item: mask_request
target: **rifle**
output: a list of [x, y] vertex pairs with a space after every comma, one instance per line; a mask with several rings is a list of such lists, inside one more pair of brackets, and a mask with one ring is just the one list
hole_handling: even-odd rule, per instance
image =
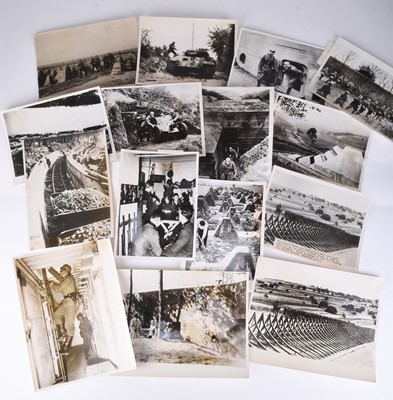
[[51, 273], [51, 275], [55, 277], [58, 281], [62, 282], [64, 279], [64, 277], [60, 274], [52, 267], [51, 266], [48, 270], [49, 273]]

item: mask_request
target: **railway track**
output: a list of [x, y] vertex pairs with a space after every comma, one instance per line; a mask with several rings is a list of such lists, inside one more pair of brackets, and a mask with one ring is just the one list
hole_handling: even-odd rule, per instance
[[62, 156], [55, 161], [52, 166], [49, 170], [46, 177], [46, 186], [52, 194], [57, 194], [62, 192], [66, 190], [74, 189], [75, 188], [68, 174], [66, 164], [66, 156]]

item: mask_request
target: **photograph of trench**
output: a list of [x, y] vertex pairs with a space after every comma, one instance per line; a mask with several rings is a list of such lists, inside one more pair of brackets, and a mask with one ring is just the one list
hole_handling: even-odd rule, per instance
[[204, 178], [243, 181], [267, 181], [271, 166], [271, 148], [272, 144], [270, 122], [272, 121], [270, 108], [272, 100], [272, 90], [264, 88], [206, 88], [202, 89], [204, 110], [206, 157], [200, 157], [199, 176]]
[[[53, 249], [49, 251], [36, 253], [15, 259], [15, 268], [19, 291], [23, 321], [35, 388], [39, 389], [96, 375], [134, 368], [131, 345], [121, 303], [115, 300], [120, 296], [110, 242], [106, 240]], [[69, 272], [66, 277], [64, 272], [69, 266]], [[67, 340], [69, 348], [65, 349]]]
[[119, 278], [121, 283], [124, 304], [137, 363], [154, 363], [208, 365], [224, 365], [244, 368], [246, 364], [246, 299], [247, 277], [246, 273], [154, 270], [119, 270]]
[[111, 237], [111, 207], [106, 146], [105, 131], [101, 130], [85, 133], [80, 133], [51, 137], [41, 137], [25, 140], [26, 173], [27, 177], [26, 187], [28, 199], [29, 217], [30, 241], [32, 249], [58, 246]]

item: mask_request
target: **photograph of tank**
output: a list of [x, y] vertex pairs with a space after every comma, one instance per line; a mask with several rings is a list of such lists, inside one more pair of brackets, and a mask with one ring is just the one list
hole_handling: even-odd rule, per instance
[[243, 272], [184, 271], [119, 269], [118, 274], [129, 328], [138, 370], [131, 371], [129, 375], [188, 376], [234, 376], [241, 377], [248, 376], [248, 344], [246, 327], [247, 315], [247, 274]]
[[257, 259], [261, 252], [261, 232], [263, 203], [265, 188], [263, 183], [236, 182], [204, 179], [199, 179], [198, 190], [197, 217], [196, 221], [197, 231], [197, 238], [195, 262], [185, 262], [186, 270], [247, 271], [251, 281], [254, 278]]
[[327, 105], [341, 109], [364, 124], [377, 131], [393, 141], [393, 68], [345, 40], [339, 37], [330, 50], [310, 84], [309, 89], [319, 97], [326, 101]]
[[200, 83], [175, 84], [111, 88], [102, 90], [102, 94], [116, 151], [120, 153], [121, 149], [154, 151], [159, 150], [172, 150], [197, 151], [201, 154], [205, 155], [204, 130], [202, 115], [202, 96]]
[[372, 130], [340, 111], [303, 100], [280, 95], [276, 99], [274, 115], [273, 154], [273, 164], [307, 175], [322, 179], [354, 189], [361, 189], [361, 179], [365, 164], [367, 147]]
[[312, 261], [318, 265], [340, 269], [356, 271], [358, 267], [359, 252], [364, 225], [369, 205], [368, 199], [358, 192], [278, 167], [274, 166], [271, 178], [268, 185], [265, 205], [264, 232], [265, 250], [273, 249], [292, 254]]
[[130, 17], [121, 19], [39, 33], [35, 35], [35, 41], [39, 98], [46, 98], [73, 92], [77, 89], [81, 90], [97, 86], [104, 87], [109, 87], [135, 84], [138, 38], [137, 17]]
[[25, 334], [35, 389], [41, 389], [94, 376], [136, 369], [135, 360], [127, 326], [117, 274], [110, 239], [97, 241], [31, 253], [14, 259], [14, 265]]
[[273, 88], [218, 88], [207, 87], [202, 89], [203, 97], [203, 108], [205, 129], [206, 157], [200, 157], [199, 175], [204, 178], [254, 182], [267, 181], [270, 175], [272, 162], [273, 106]]
[[119, 188], [120, 200], [116, 232], [115, 255], [122, 256], [155, 257], [164, 257], [190, 259], [195, 257], [195, 228], [194, 223], [197, 194], [197, 177], [198, 153], [194, 152], [183, 153], [179, 152], [161, 154], [150, 154], [127, 150], [122, 150], [120, 161], [120, 184]]
[[265, 258], [259, 258], [257, 272], [252, 298], [248, 328], [250, 352], [250, 360], [265, 364], [367, 381], [375, 381], [375, 364], [376, 338], [379, 304], [383, 281], [374, 277]]
[[139, 17], [139, 47], [136, 83], [151, 83], [188, 82], [200, 81], [209, 86], [226, 86], [228, 79], [233, 57], [237, 32], [237, 20], [185, 18], [159, 17]]
[[304, 98], [311, 99], [312, 94], [307, 91], [307, 87], [319, 67], [317, 62], [323, 52], [323, 48], [259, 32], [246, 29], [241, 29], [233, 63], [229, 77], [228, 86], [250, 87], [263, 86], [274, 87], [276, 91], [299, 98]]
[[46, 136], [24, 139], [24, 152], [26, 176], [26, 188], [30, 242], [30, 246], [32, 250], [96, 240], [113, 237], [112, 217], [111, 183], [109, 173], [109, 165], [106, 147], [105, 130], [98, 130], [93, 132], [69, 134], [56, 137]]
[[[10, 159], [12, 163], [13, 179], [14, 184], [19, 184], [25, 182], [24, 170], [23, 141], [29, 138], [38, 138], [60, 137], [69, 134], [74, 134], [105, 129], [109, 126], [102, 97], [99, 89], [95, 88], [79, 92], [76, 92], [70, 95], [40, 102], [4, 111], [1, 119], [3, 123], [10, 149]], [[108, 132], [106, 135], [108, 153], [112, 153], [112, 140]]]

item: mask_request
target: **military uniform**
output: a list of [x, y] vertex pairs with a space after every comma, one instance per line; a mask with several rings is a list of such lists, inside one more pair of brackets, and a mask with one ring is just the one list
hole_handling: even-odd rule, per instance
[[138, 236], [133, 244], [133, 256], [160, 256], [162, 252], [162, 249], [160, 245], [160, 239], [159, 234], [157, 230], [150, 222], [142, 226], [142, 232]]

